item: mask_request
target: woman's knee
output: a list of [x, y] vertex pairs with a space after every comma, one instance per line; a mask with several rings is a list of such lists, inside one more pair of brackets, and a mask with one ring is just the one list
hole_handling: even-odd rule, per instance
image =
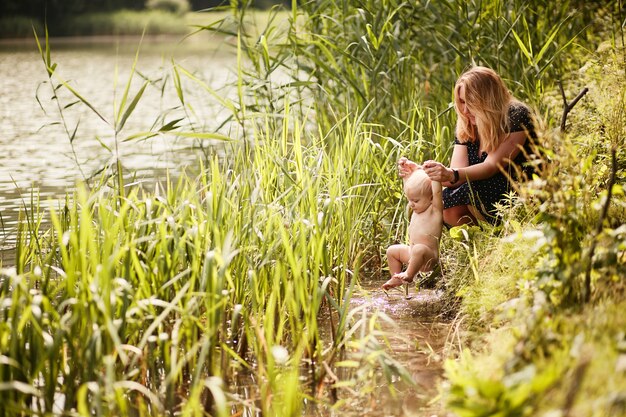
[[464, 216], [469, 213], [466, 206], [455, 206], [444, 209], [443, 214], [443, 218], [444, 222], [452, 226], [460, 225], [459, 220]]
[[474, 217], [471, 212], [468, 206], [464, 205], [455, 206], [444, 209], [443, 214], [443, 219], [445, 223], [451, 226], [456, 226], [469, 223], [474, 222]]
[[478, 220], [485, 221], [485, 218], [482, 214], [476, 207], [472, 206], [467, 206], [469, 211], [473, 218]]

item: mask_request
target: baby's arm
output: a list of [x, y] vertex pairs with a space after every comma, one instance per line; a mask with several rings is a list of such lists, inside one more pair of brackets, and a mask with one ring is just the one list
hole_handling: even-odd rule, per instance
[[443, 212], [442, 187], [442, 186], [441, 182], [437, 181], [431, 181], [432, 191], [433, 196], [432, 201], [433, 208], [439, 212]]

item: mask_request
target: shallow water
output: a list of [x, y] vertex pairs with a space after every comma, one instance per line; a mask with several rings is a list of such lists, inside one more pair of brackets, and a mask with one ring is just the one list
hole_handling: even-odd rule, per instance
[[353, 306], [366, 306], [368, 310], [381, 312], [387, 315], [393, 322], [380, 321], [382, 331], [386, 331], [393, 358], [407, 369], [417, 386], [410, 386], [400, 381], [394, 385], [399, 392], [395, 396], [390, 393], [387, 384], [383, 383], [378, 386], [370, 404], [360, 404], [364, 407], [353, 415], [407, 416], [428, 417], [435, 416], [442, 417], [437, 399], [438, 387], [443, 371], [443, 358], [450, 327], [449, 321], [444, 318], [442, 294], [435, 290], [410, 288], [409, 295], [410, 299], [406, 299], [402, 291], [390, 291], [388, 296], [380, 288], [382, 281], [363, 282], [361, 290], [357, 291], [352, 301]]
[[[386, 337], [389, 348], [385, 348], [396, 362], [406, 369], [416, 384], [410, 385], [396, 378], [393, 383], [395, 390], [393, 395], [380, 370], [375, 377], [376, 383], [370, 394], [338, 388], [334, 399], [330, 388], [332, 381], [326, 383], [322, 396], [317, 399], [321, 403], [305, 405], [303, 417], [340, 417], [383, 416], [412, 417], [449, 417], [441, 408], [439, 400], [439, 386], [443, 373], [443, 360], [450, 329], [450, 321], [446, 318], [441, 294], [436, 290], [411, 288], [409, 294], [410, 299], [406, 299], [402, 291], [390, 291], [388, 296], [379, 288], [383, 281], [365, 281], [355, 292], [351, 301], [351, 308], [356, 311], [358, 316], [364, 313], [367, 317], [378, 314], [379, 329], [384, 336], [376, 338], [382, 343]], [[232, 414], [259, 417], [259, 393], [252, 376], [246, 373], [238, 376], [229, 388], [235, 391], [240, 403], [232, 407]], [[323, 315], [320, 319], [320, 336], [326, 343], [330, 343], [328, 317]], [[338, 408], [333, 407], [336, 401], [345, 401]], [[386, 321], [380, 318], [382, 313], [392, 321]], [[303, 377], [308, 374], [306, 364], [302, 372]], [[357, 359], [348, 354], [344, 359]]]

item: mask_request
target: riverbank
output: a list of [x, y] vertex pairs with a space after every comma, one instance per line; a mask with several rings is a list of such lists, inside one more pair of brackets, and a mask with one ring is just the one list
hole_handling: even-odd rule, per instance
[[[502, 227], [454, 230], [450, 264], [458, 266], [452, 273], [455, 282], [449, 284], [461, 298], [458, 330], [459, 350], [446, 364], [446, 401], [449, 410], [464, 416], [506, 415], [616, 417], [626, 415], [626, 323], [623, 312], [626, 307], [626, 201], [624, 197], [624, 141], [626, 137], [626, 92], [624, 50], [608, 48], [608, 43], [597, 51], [587, 65], [571, 79], [571, 96], [586, 87], [590, 90], [569, 115], [567, 133], [546, 131], [541, 137], [549, 151], [550, 168], [539, 178], [521, 188]], [[557, 96], [544, 98], [558, 112], [562, 105]]]
[[[182, 13], [177, 14], [160, 10], [147, 10], [141, 11], [123, 10], [107, 13], [93, 13], [68, 17], [61, 22], [49, 23], [49, 36], [62, 38], [81, 37], [129, 37], [147, 35], [148, 37], [173, 36], [179, 37], [193, 33], [200, 27], [208, 27], [232, 14], [229, 10], [221, 10]], [[0, 41], [5, 42], [31, 38], [34, 30], [41, 35], [45, 34], [44, 23], [24, 16], [0, 17]], [[265, 27], [271, 15], [275, 13], [267, 10], [257, 10], [248, 13], [247, 18], [251, 31], [256, 27]], [[286, 17], [290, 14], [286, 11], [281, 11], [278, 15]]]

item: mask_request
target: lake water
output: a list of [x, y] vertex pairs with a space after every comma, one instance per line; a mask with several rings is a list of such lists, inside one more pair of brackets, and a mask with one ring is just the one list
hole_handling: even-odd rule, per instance
[[[0, 145], [2, 149], [0, 168], [0, 249], [11, 247], [19, 210], [29, 204], [32, 193], [44, 201], [62, 196], [80, 179], [92, 175], [118, 155], [127, 171], [136, 173], [139, 179], [151, 180], [168, 169], [173, 173], [197, 159], [198, 139], [176, 139], [172, 136], [158, 137], [143, 141], [122, 142], [131, 134], [148, 131], [153, 126], [159, 127], [171, 120], [183, 118], [195, 128], [205, 132], [213, 131], [228, 115], [211, 95], [182, 75], [188, 112], [184, 112], [173, 84], [172, 59], [225, 97], [232, 94], [223, 87], [235, 77], [235, 57], [223, 39], [197, 36], [184, 40], [165, 38], [140, 39], [134, 38], [51, 39], [51, 60], [58, 64], [53, 82], [58, 84], [60, 79], [67, 81], [104, 117], [104, 121], [85, 105], [80, 103], [64, 107], [78, 100], [64, 88], [57, 91], [65, 120], [64, 126], [46, 70], [34, 39], [16, 42], [2, 41], [0, 45]], [[139, 55], [128, 101], [139, 91], [144, 78], [151, 81], [140, 102], [116, 139], [114, 124], [114, 104], [121, 101], [138, 49]], [[69, 137], [77, 129], [72, 150]]]

